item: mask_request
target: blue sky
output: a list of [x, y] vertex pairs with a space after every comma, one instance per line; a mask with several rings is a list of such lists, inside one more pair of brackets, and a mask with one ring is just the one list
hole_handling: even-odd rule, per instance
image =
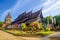
[[16, 19], [18, 15], [25, 11], [28, 12], [32, 10], [34, 12], [42, 8], [43, 6], [43, 8], [42, 12], [44, 17], [52, 15], [51, 16], [59, 15], [60, 13], [60, 0], [0, 0], [0, 21], [4, 21], [5, 18], [9, 11], [11, 12], [12, 20]]

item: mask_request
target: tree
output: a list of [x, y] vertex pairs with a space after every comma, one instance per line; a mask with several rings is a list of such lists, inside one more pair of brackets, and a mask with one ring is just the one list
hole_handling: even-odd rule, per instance
[[52, 23], [51, 16], [47, 16], [49, 17], [45, 17], [44, 20], [45, 23], [48, 24], [48, 20], [50, 25]]
[[3, 22], [0, 22], [0, 28], [2, 26]]
[[56, 19], [56, 26], [58, 26], [59, 25], [60, 27], [60, 15], [58, 15], [53, 17], [57, 18]]
[[43, 19], [46, 24], [47, 24], [47, 18], [46, 17]]

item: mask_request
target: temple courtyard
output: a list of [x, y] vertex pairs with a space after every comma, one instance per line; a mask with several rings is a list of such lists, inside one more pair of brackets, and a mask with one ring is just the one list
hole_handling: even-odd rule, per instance
[[41, 40], [41, 38], [31, 37], [27, 37], [15, 36], [5, 32], [0, 30], [0, 40]]
[[[0, 40], [56, 40], [60, 40], [60, 32], [56, 32], [45, 37], [25, 37], [19, 36], [15, 36], [6, 32], [0, 30]], [[54, 38], [55, 36], [55, 39]], [[57, 39], [57, 38], [58, 38], [59, 39]]]

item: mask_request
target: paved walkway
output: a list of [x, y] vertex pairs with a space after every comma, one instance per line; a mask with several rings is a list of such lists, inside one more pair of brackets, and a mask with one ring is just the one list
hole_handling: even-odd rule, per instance
[[[43, 40], [41, 38], [31, 37], [20, 37], [26, 40]], [[18, 38], [20, 38], [19, 36]]]
[[0, 40], [47, 40], [47, 38], [41, 38], [37, 37], [39, 38], [35, 37], [27, 37], [15, 36], [5, 32], [0, 30]]
[[22, 38], [17, 38], [17, 37], [7, 33], [0, 30], [0, 40], [25, 40]]
[[42, 38], [36, 37], [27, 37], [15, 36], [11, 34], [4, 32], [0, 30], [0, 40], [49, 40], [49, 38], [48, 37], [55, 35], [59, 36], [60, 38], [60, 32], [57, 32], [50, 35], [46, 37]]
[[0, 40], [43, 40], [41, 38], [31, 37], [24, 37], [18, 36], [18, 37], [5, 32], [0, 30]]
[[56, 32], [52, 34], [47, 37], [60, 37], [60, 32]]
[[28, 40], [48, 40], [50, 39], [46, 37], [42, 38], [37, 37], [39, 38], [35, 37], [22, 37], [23, 39]]

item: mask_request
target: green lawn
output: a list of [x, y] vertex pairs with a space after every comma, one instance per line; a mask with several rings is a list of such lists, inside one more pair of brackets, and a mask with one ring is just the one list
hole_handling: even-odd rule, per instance
[[6, 32], [10, 33], [14, 35], [21, 36], [43, 36], [48, 35], [53, 33], [53, 31], [46, 31], [34, 32], [30, 31], [32, 32], [23, 31], [17, 30], [3, 30]]

